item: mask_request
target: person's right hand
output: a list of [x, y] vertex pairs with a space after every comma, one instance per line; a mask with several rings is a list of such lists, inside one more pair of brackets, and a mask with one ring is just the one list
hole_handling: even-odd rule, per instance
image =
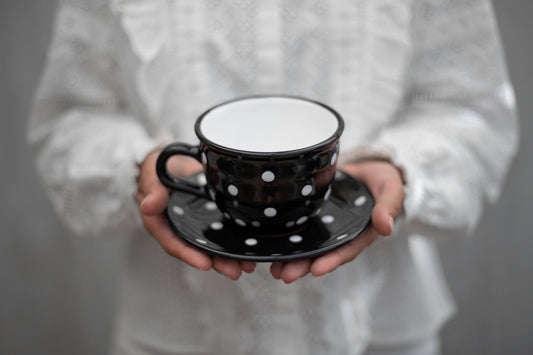
[[[242, 275], [242, 271], [253, 272], [255, 263], [232, 260], [219, 257], [213, 257], [189, 245], [176, 236], [171, 230], [163, 213], [169, 202], [169, 191], [160, 181], [157, 176], [155, 166], [159, 152], [155, 152], [148, 155], [141, 165], [136, 198], [142, 217], [145, 229], [152, 235], [168, 254], [181, 260], [193, 267], [206, 271], [213, 269], [235, 281]], [[169, 159], [169, 169], [175, 176], [188, 176], [202, 169], [200, 165], [189, 159]]]

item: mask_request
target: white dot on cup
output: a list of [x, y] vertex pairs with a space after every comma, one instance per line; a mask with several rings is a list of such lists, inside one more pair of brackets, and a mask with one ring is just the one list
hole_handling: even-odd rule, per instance
[[330, 198], [332, 190], [331, 191], [331, 187], [330, 186], [325, 194], [324, 199], [327, 200]]
[[258, 221], [252, 221], [251, 224], [253, 227], [259, 228], [261, 225], [262, 224]]
[[293, 243], [299, 243], [304, 239], [299, 235], [292, 235], [289, 237], [289, 241]]
[[233, 196], [237, 196], [238, 192], [239, 192], [237, 187], [234, 185], [229, 185], [227, 188], [228, 193]]
[[335, 164], [337, 157], [337, 153], [335, 152], [331, 158], [330, 164], [333, 166]]
[[205, 152], [203, 152], [202, 155], [202, 161], [205, 165], [207, 162], [207, 157]]
[[239, 219], [235, 219], [235, 223], [240, 226], [243, 227], [247, 226], [246, 225], [246, 224], [243, 220]]
[[303, 196], [307, 196], [311, 194], [312, 190], [312, 186], [308, 184], [309, 185], [306, 185], [302, 188], [301, 193]]
[[365, 204], [366, 200], [367, 200], [366, 195], [365, 197], [364, 195], [359, 197], [354, 201], [354, 205], [358, 207], [363, 206], [361, 205]]
[[261, 175], [263, 181], [267, 182], [271, 182], [274, 181], [275, 177], [274, 173], [271, 171], [265, 171], [264, 173], [263, 171], [262, 177]]
[[264, 210], [265, 217], [266, 216], [268, 217], [272, 217], [276, 216], [277, 212], [276, 209], [272, 208], [273, 207], [269, 207]]
[[302, 216], [304, 217], [300, 217], [296, 222], [297, 225], [300, 225], [304, 223], [308, 220], [308, 217], [306, 216]]
[[291, 221], [287, 222], [285, 226], [289, 228], [294, 226], [295, 224], [295, 222], [294, 221]]
[[334, 222], [335, 218], [333, 216], [329, 215], [326, 215], [321, 218], [321, 221], [326, 224], [330, 224]]
[[223, 228], [223, 224], [222, 223], [217, 221], [218, 222], [214, 222], [210, 224], [210, 228], [214, 230], [221, 230]]
[[249, 238], [245, 240], [245, 244], [249, 246], [254, 246], [258, 244], [258, 241], [256, 239], [252, 238]]
[[184, 212], [183, 208], [182, 208], [178, 206], [173, 206], [172, 209], [173, 213], [177, 215], [181, 215], [180, 216], [184, 214]]

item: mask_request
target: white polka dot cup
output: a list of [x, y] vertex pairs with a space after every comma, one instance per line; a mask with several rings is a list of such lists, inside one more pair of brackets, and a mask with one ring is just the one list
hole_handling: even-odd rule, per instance
[[[329, 197], [336, 170], [339, 142], [344, 126], [342, 117], [331, 108], [321, 103], [303, 98], [287, 96], [256, 96], [233, 100], [211, 108], [200, 116], [195, 125], [195, 131], [200, 141], [199, 145], [193, 146], [182, 143], [172, 143], [162, 151], [157, 162], [156, 171], [161, 182], [169, 188], [186, 192], [213, 200], [225, 216], [241, 227], [268, 229], [291, 229], [302, 225], [315, 214]], [[196, 185], [172, 175], [167, 168], [167, 161], [174, 155], [185, 155], [195, 158], [203, 165], [206, 185]]]

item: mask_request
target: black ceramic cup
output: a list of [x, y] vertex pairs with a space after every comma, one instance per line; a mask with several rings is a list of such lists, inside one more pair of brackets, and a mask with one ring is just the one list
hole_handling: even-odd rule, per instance
[[[344, 128], [343, 119], [335, 110], [321, 103], [303, 98], [287, 96], [253, 96], [226, 102], [210, 109], [200, 116], [195, 125], [195, 131], [200, 143], [194, 146], [179, 142], [168, 145], [159, 155], [156, 167], [157, 174], [162, 183], [171, 189], [182, 191], [213, 200], [226, 217], [242, 227], [270, 230], [295, 228], [302, 225], [318, 211], [331, 192], [331, 185], [335, 176], [340, 137]], [[169, 173], [167, 166], [168, 159], [176, 155], [191, 156], [203, 165], [207, 185], [194, 185]]]

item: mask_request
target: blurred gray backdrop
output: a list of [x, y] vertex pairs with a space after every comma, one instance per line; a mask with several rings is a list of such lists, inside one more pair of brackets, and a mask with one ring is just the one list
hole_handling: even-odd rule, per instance
[[[43, 66], [54, 14], [55, 1], [19, 0], [0, 0], [0, 181], [2, 201], [0, 211], [0, 354], [92, 354], [104, 354], [108, 341], [123, 241], [111, 238], [89, 240], [72, 238], [54, 214], [36, 179], [31, 155], [25, 143], [25, 127], [32, 96]], [[516, 91], [521, 120], [521, 150], [514, 163], [501, 200], [497, 205], [489, 207], [475, 236], [471, 239], [446, 241], [440, 245], [446, 273], [459, 307], [459, 314], [445, 328], [443, 334], [444, 355], [533, 354], [533, 278], [530, 273], [533, 268], [533, 224], [533, 142], [532, 138], [533, 92], [533, 0], [495, 0], [494, 3], [507, 53], [509, 67]]]

